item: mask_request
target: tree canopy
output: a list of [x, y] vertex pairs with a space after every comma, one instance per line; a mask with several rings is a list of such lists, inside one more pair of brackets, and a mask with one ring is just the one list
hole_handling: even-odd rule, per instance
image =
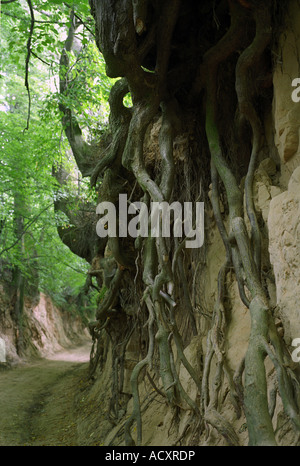
[[[87, 2], [69, 5], [59, 1], [47, 2], [2, 2], [1, 20], [0, 111], [0, 140], [1, 146], [0, 179], [1, 218], [0, 243], [1, 278], [13, 280], [12, 274], [19, 268], [26, 279], [27, 290], [40, 290], [51, 295], [57, 302], [66, 304], [64, 297], [70, 295], [76, 296], [85, 285], [88, 263], [74, 254], [61, 242], [56, 228], [65, 231], [71, 222], [65, 213], [54, 208], [55, 202], [65, 197], [73, 198], [73, 216], [80, 215], [79, 199], [95, 204], [95, 194], [81, 177], [68, 142], [63, 131], [61, 105], [68, 106], [71, 101], [87, 139], [95, 139], [106, 129], [108, 117], [108, 97], [112, 82], [105, 74], [103, 59], [90, 39], [93, 27]], [[71, 10], [77, 16], [81, 26], [78, 30], [78, 40], [82, 49], [80, 58], [70, 51], [68, 73], [73, 86], [66, 96], [61, 93], [59, 87], [59, 73], [64, 71], [59, 63], [70, 24]], [[62, 188], [53, 175], [56, 166], [63, 166], [68, 173], [68, 181]]]

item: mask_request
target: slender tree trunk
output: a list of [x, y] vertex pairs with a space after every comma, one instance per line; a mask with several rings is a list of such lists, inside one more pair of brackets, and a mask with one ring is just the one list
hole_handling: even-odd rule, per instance
[[[16, 292], [15, 296], [14, 316], [16, 327], [16, 344], [17, 352], [20, 356], [22, 354], [24, 347], [23, 322], [24, 316], [24, 300], [25, 280], [23, 272], [20, 266], [16, 265], [14, 272], [14, 283]], [[18, 252], [18, 259], [21, 263], [24, 256], [25, 247], [24, 238], [24, 218], [22, 214], [23, 202], [22, 196], [17, 192], [16, 192], [14, 197], [15, 231], [17, 238], [21, 238], [17, 244]]]

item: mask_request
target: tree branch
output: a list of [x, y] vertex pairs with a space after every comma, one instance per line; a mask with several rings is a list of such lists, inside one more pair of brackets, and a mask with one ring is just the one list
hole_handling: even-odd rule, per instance
[[[87, 26], [86, 22], [82, 20], [82, 18], [73, 11], [74, 16], [79, 20], [81, 24], [83, 24], [85, 28], [89, 31], [91, 35], [95, 38], [95, 33]], [[72, 9], [73, 7], [67, 3], [65, 1], [64, 3], [67, 7], [68, 8]]]
[[[59, 108], [63, 114], [62, 123], [66, 135], [72, 150], [77, 165], [83, 177], [90, 176], [92, 172], [93, 163], [91, 161], [91, 156], [92, 152], [91, 147], [83, 138], [81, 129], [70, 107], [61, 101]], [[70, 17], [71, 23], [62, 53], [60, 59], [60, 93], [62, 97], [67, 95], [69, 91], [68, 86], [67, 71], [69, 67], [69, 60], [68, 53], [74, 50], [74, 43], [75, 33], [78, 26], [75, 23], [75, 15], [73, 11]]]
[[54, 203], [52, 203], [47, 206], [38, 214], [30, 221], [27, 223], [22, 232], [22, 235], [18, 237], [16, 241], [10, 246], [6, 248], [5, 248], [1, 251], [0, 252], [0, 256], [6, 252], [11, 249], [21, 240], [25, 233], [29, 228], [42, 214], [44, 212], [50, 208], [53, 204]]

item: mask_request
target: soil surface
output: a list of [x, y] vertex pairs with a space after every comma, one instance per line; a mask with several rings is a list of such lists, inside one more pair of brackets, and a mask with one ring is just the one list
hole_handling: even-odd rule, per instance
[[80, 409], [80, 387], [85, 385], [87, 376], [91, 343], [87, 343], [82, 346], [61, 351], [47, 358], [0, 372], [0, 446], [78, 446], [77, 424], [76, 420], [77, 414]]

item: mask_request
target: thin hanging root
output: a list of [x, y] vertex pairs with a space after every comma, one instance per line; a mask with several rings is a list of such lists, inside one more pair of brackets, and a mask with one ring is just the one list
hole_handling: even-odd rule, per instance
[[209, 404], [209, 379], [210, 369], [212, 358], [214, 354], [214, 351], [213, 346], [211, 340], [211, 329], [208, 333], [207, 338], [206, 353], [205, 357], [203, 373], [202, 378], [202, 387], [201, 391], [202, 403], [201, 409], [202, 408], [203, 415], [205, 411]]
[[266, 339], [268, 334], [268, 309], [263, 306], [261, 300], [258, 296], [253, 298], [250, 304], [251, 320], [251, 332], [245, 360], [245, 378], [244, 401], [245, 415], [246, 415], [249, 438], [250, 445], [276, 445], [276, 442], [271, 418], [268, 409], [267, 385], [264, 361], [266, 356], [266, 351], [261, 342]]
[[[104, 324], [99, 328], [99, 322], [97, 321], [89, 324], [89, 330], [91, 334], [93, 341], [92, 350], [91, 348], [90, 357], [89, 372], [88, 379], [92, 378], [95, 372], [101, 357], [104, 352], [104, 345], [102, 340], [104, 335], [104, 331], [107, 326], [110, 320], [107, 318]], [[96, 353], [95, 350], [95, 344], [96, 346]]]
[[213, 160], [211, 160], [211, 172], [212, 188], [211, 201], [213, 209], [214, 215], [215, 220], [223, 242], [225, 247], [227, 260], [229, 261], [231, 257], [231, 246], [229, 241], [227, 232], [223, 222], [221, 213], [220, 208], [219, 197], [218, 180], [219, 176]]
[[[251, 299], [249, 307], [251, 315], [251, 333], [245, 361], [245, 390], [244, 394], [245, 412], [247, 420], [250, 445], [275, 445], [276, 443], [272, 424], [268, 409], [266, 377], [264, 362], [267, 353], [261, 342], [268, 339], [268, 325], [270, 314], [268, 307], [268, 301], [260, 281], [260, 276], [257, 266], [257, 262], [253, 258], [249, 239], [243, 219], [242, 196], [234, 176], [224, 159], [219, 143], [219, 136], [216, 123], [217, 101], [217, 94], [216, 79], [218, 68], [218, 64], [228, 56], [228, 48], [224, 49], [222, 54], [219, 47], [215, 45], [215, 58], [212, 51], [211, 65], [206, 88], [207, 92], [206, 119], [206, 132], [212, 159], [224, 184], [228, 201], [231, 233], [237, 245], [245, 275], [247, 286], [251, 295]], [[263, 25], [263, 19], [257, 25]], [[256, 36], [260, 34], [258, 30]], [[281, 396], [285, 396], [284, 391]]]
[[143, 281], [147, 287], [144, 295], [147, 295], [148, 291], [148, 288], [152, 288], [154, 283], [154, 278], [156, 273], [157, 267], [157, 254], [155, 241], [154, 237], [149, 236], [145, 241], [144, 250], [144, 258], [143, 277]]
[[100, 326], [104, 322], [109, 315], [110, 310], [114, 304], [118, 296], [117, 292], [118, 292], [123, 275], [124, 271], [118, 268], [108, 290], [107, 291], [103, 300], [100, 306], [97, 311], [96, 316], [97, 320], [100, 322]]
[[[246, 367], [245, 376], [245, 411], [247, 419], [250, 439], [250, 443], [255, 445], [257, 444], [272, 445], [276, 444], [271, 420], [267, 409], [268, 403], [267, 398], [265, 369], [264, 365], [265, 353], [259, 346], [257, 341], [259, 337], [265, 333], [264, 324], [268, 318], [268, 312], [267, 301], [259, 279], [256, 266], [252, 256], [249, 241], [244, 222], [240, 215], [241, 211], [241, 197], [235, 180], [229, 168], [225, 163], [222, 156], [218, 144], [214, 143], [210, 143], [211, 155], [225, 186], [228, 199], [230, 214], [230, 225], [239, 250], [240, 255], [246, 278], [247, 285], [252, 295], [252, 300], [250, 303], [250, 308], [252, 319], [251, 335], [245, 363]], [[216, 141], [217, 131], [214, 127], [213, 118], [213, 109], [209, 103], [207, 111], [207, 133], [209, 141], [212, 136], [214, 137], [213, 141]], [[257, 422], [257, 413], [260, 413], [258, 426]], [[257, 326], [257, 321], [261, 324]], [[261, 387], [259, 391], [257, 387]]]
[[277, 397], [278, 391], [278, 387], [277, 380], [274, 381], [273, 385], [269, 391], [269, 413], [272, 420], [275, 412]]
[[207, 83], [209, 80], [207, 73], [209, 69], [209, 74], [215, 74], [215, 71], [218, 65], [223, 62], [240, 47], [242, 37], [244, 33], [246, 15], [244, 9], [234, 2], [229, 2], [230, 6], [231, 22], [230, 27], [227, 32], [216, 45], [207, 51], [203, 58], [203, 64], [200, 65], [194, 85], [193, 84], [192, 96], [201, 92], [202, 89], [207, 87]]
[[128, 91], [128, 85], [126, 79], [122, 78], [114, 84], [111, 90], [109, 98], [110, 110], [110, 123], [113, 139], [111, 144], [96, 165], [90, 178], [90, 184], [92, 187], [96, 186], [97, 180], [98, 178], [105, 169], [110, 167], [116, 160], [121, 158], [125, 145], [131, 116], [130, 111], [123, 104], [123, 99]]
[[237, 281], [239, 292], [239, 293], [241, 300], [246, 307], [249, 308], [250, 302], [246, 294], [245, 289], [245, 280], [243, 274], [243, 267], [238, 248], [234, 245], [233, 244], [231, 254], [232, 252], [232, 261], [234, 268], [235, 274]]
[[156, 334], [155, 339], [158, 345], [159, 352], [160, 366], [160, 375], [168, 403], [172, 406], [176, 403], [176, 398], [175, 387], [176, 381], [174, 381], [171, 365], [170, 353], [168, 340], [170, 333], [166, 327], [163, 322], [162, 309], [162, 303], [156, 300], [154, 304], [155, 312], [156, 322], [158, 329]]
[[175, 99], [161, 103], [162, 113], [162, 123], [159, 135], [159, 144], [162, 163], [161, 169], [162, 177], [160, 185], [160, 189], [164, 197], [164, 201], [169, 201], [173, 190], [175, 168], [173, 154], [173, 145], [174, 137], [179, 130], [181, 122], [178, 117], [179, 110], [178, 105]]
[[171, 40], [178, 13], [180, 0], [168, 0], [165, 5], [158, 26], [158, 35], [156, 65], [157, 79], [155, 87], [150, 90], [145, 83], [140, 83], [136, 87], [136, 83], [128, 81], [129, 87], [132, 93], [132, 97], [135, 104], [133, 114], [129, 128], [127, 140], [122, 159], [122, 165], [133, 172], [141, 188], [150, 195], [152, 201], [163, 202], [164, 196], [154, 180], [151, 179], [145, 168], [143, 154], [143, 145], [146, 131], [152, 119], [158, 111], [162, 96], [165, 92], [164, 85], [171, 48]]
[[[116, 425], [119, 420], [119, 402], [120, 396], [123, 392], [124, 374], [124, 365], [125, 353], [126, 347], [135, 329], [135, 325], [130, 328], [128, 328], [126, 333], [121, 341], [117, 341], [113, 346], [112, 351], [112, 358], [113, 362], [112, 367], [112, 395], [110, 401], [109, 416], [111, 421]], [[112, 412], [113, 418], [110, 414]]]
[[228, 445], [233, 446], [239, 446], [239, 441], [237, 435], [234, 430], [230, 423], [223, 418], [217, 410], [212, 408], [208, 408], [205, 413], [205, 421], [214, 427], [227, 441]]
[[266, 340], [265, 339], [262, 343], [267, 354], [270, 358], [275, 368], [277, 376], [278, 386], [285, 412], [291, 420], [295, 427], [299, 432], [300, 428], [300, 419], [299, 410], [296, 404], [294, 397], [292, 384], [289, 377], [285, 367], [282, 363], [280, 363], [277, 356], [271, 349]]
[[175, 383], [176, 383], [176, 387], [179, 392], [180, 396], [180, 398], [186, 402], [188, 406], [192, 409], [195, 414], [195, 415], [200, 416], [199, 408], [186, 392], [183, 387], [181, 383], [175, 367], [174, 359], [171, 344], [171, 339], [173, 335], [171, 334], [170, 333], [169, 342], [169, 350], [170, 354], [171, 368]]
[[170, 312], [171, 318], [171, 323], [170, 327], [176, 346], [178, 357], [181, 362], [194, 381], [198, 389], [199, 394], [201, 394], [201, 382], [196, 372], [187, 359], [184, 353], [182, 338], [179, 332], [173, 313], [173, 311]]
[[141, 371], [145, 366], [150, 365], [152, 360], [154, 349], [154, 332], [153, 325], [154, 327], [155, 318], [153, 306], [151, 299], [148, 296], [146, 299], [146, 303], [149, 311], [148, 328], [149, 341], [148, 352], [145, 358], [137, 363], [132, 372], [130, 380], [132, 389], [133, 403], [133, 409], [132, 414], [128, 420], [125, 425], [125, 442], [126, 446], [131, 446], [135, 444], [130, 431], [132, 426], [135, 421], [137, 425], [137, 444], [138, 446], [142, 445], [142, 426], [141, 411], [139, 395], [138, 384], [138, 378]]
[[158, 99], [151, 95], [148, 101], [139, 103], [141, 105], [136, 105], [133, 114], [129, 127], [127, 140], [122, 157], [122, 163], [125, 168], [132, 171], [138, 183], [144, 192], [148, 192], [152, 201], [162, 202], [164, 200], [161, 192], [155, 181], [151, 179], [145, 168], [143, 156], [143, 145], [146, 131], [152, 119], [157, 112], [159, 105]]
[[181, 442], [186, 436], [191, 427], [191, 425], [193, 421], [194, 417], [193, 413], [192, 413], [189, 418], [189, 419], [186, 424], [183, 430], [183, 431], [177, 439], [175, 440], [173, 445], [171, 446], [177, 446], [177, 444]]
[[223, 361], [223, 369], [226, 377], [229, 384], [230, 396], [231, 402], [235, 410], [236, 415], [237, 419], [239, 419], [241, 415], [241, 409], [240, 400], [233, 381], [233, 377], [228, 367], [227, 361]]
[[249, 308], [249, 301], [245, 293], [241, 267], [239, 253], [237, 249], [232, 245], [230, 243], [228, 235], [222, 219], [220, 208], [219, 198], [218, 181], [219, 176], [214, 163], [211, 159], [211, 168], [212, 188], [211, 201], [216, 222], [219, 231], [226, 251], [226, 260], [229, 268], [231, 261], [233, 265], [238, 285], [240, 296], [243, 303]]
[[[224, 372], [227, 378], [229, 384], [232, 403], [238, 418], [240, 415], [240, 409], [238, 401], [238, 396], [236, 392], [232, 377], [225, 361], [223, 345], [225, 336], [225, 326], [224, 299], [226, 283], [226, 277], [231, 264], [231, 258], [237, 257], [235, 256], [230, 243], [222, 218], [220, 210], [218, 186], [218, 173], [212, 160], [211, 162], [212, 184], [212, 191], [211, 200], [217, 225], [226, 250], [226, 258], [225, 262], [220, 269], [218, 276], [218, 295], [213, 314], [212, 325], [210, 333], [210, 339], [212, 344], [212, 348], [217, 357], [218, 363]], [[217, 408], [217, 397], [218, 391], [215, 387], [215, 400], [213, 403]], [[207, 361], [211, 365], [212, 354], [211, 354]], [[208, 367], [205, 372], [208, 374], [209, 370]], [[239, 282], [239, 275], [236, 273], [238, 280]], [[220, 338], [224, 339], [220, 342]], [[237, 273], [237, 268], [235, 268]]]
[[258, 273], [254, 257], [253, 257], [247, 232], [245, 223], [243, 218], [237, 216], [232, 219], [231, 226], [232, 224], [232, 230], [239, 250], [243, 268], [245, 273], [247, 286], [253, 298], [257, 295], [259, 295], [265, 307], [269, 305], [263, 289]]
[[[244, 222], [240, 217], [233, 220], [233, 229], [241, 254], [249, 288], [253, 297], [250, 306], [252, 324], [249, 345], [246, 356], [245, 367], [245, 408], [248, 424], [250, 439], [253, 444], [263, 444], [268, 445], [276, 444], [270, 414], [267, 409], [268, 404], [266, 392], [266, 379], [264, 361], [267, 354], [273, 362], [277, 372], [278, 384], [279, 391], [285, 410], [298, 430], [300, 426], [298, 409], [294, 402], [291, 394], [292, 386], [284, 366], [282, 358], [282, 351], [279, 338], [269, 310], [267, 300], [257, 275], [257, 271], [249, 247], [245, 241], [246, 234]], [[257, 424], [255, 411], [264, 414], [265, 426]], [[271, 335], [275, 353], [272, 353], [268, 344]], [[258, 393], [256, 386], [265, 387], [265, 390]]]
[[218, 399], [219, 393], [221, 386], [223, 370], [223, 362], [219, 361], [217, 365], [216, 373], [215, 378], [213, 383], [213, 387], [210, 401], [208, 406], [206, 407], [204, 415], [204, 419], [206, 423], [212, 425], [225, 439], [229, 446], [238, 446], [239, 444], [238, 438], [233, 428], [229, 422], [217, 411], [218, 405]]
[[250, 46], [246, 48], [239, 58], [236, 67], [236, 89], [240, 114], [243, 117], [250, 123], [252, 131], [252, 151], [247, 175], [245, 181], [245, 192], [247, 213], [250, 221], [254, 252], [255, 261], [259, 275], [260, 274], [261, 264], [261, 242], [260, 233], [255, 210], [253, 195], [253, 180], [256, 163], [262, 140], [262, 126], [254, 107], [252, 100], [253, 80], [250, 76], [250, 71], [259, 60], [270, 42], [272, 34], [270, 12], [270, 0], [267, 0], [254, 10], [254, 17], [256, 24], [256, 34], [254, 39]]
[[164, 398], [166, 398], [165, 393], [162, 392], [156, 385], [153, 379], [150, 375], [148, 371], [147, 372], [146, 374], [149, 381], [153, 388], [158, 394]]
[[[160, 104], [161, 98], [165, 91], [164, 86], [171, 47], [171, 40], [179, 9], [179, 0], [169, 1], [164, 6], [162, 16], [159, 21], [157, 37], [156, 84], [150, 90], [144, 86], [138, 86], [129, 80], [129, 87], [131, 91], [134, 104], [134, 111], [129, 127], [127, 140], [122, 158], [122, 164], [134, 174], [139, 185], [145, 193], [149, 195], [151, 200], [161, 202], [169, 199], [173, 189], [174, 177], [173, 147], [174, 127], [177, 123], [174, 101], [161, 103], [163, 114], [163, 122], [160, 137], [160, 146], [162, 162], [164, 169], [160, 186], [149, 176], [144, 165], [143, 148], [145, 134], [150, 122], [157, 112]], [[175, 402], [174, 379], [172, 374], [168, 340], [169, 333], [166, 326], [164, 312], [165, 303], [161, 295], [164, 285], [172, 282], [172, 270], [168, 259], [169, 253], [164, 240], [160, 235], [155, 243], [147, 240], [147, 253], [145, 259], [145, 269], [143, 276], [145, 283], [151, 289], [153, 306], [153, 318], [156, 322], [158, 330], [155, 339], [158, 344], [160, 359], [160, 373], [167, 399], [171, 405]], [[148, 356], [137, 365], [132, 374], [132, 387], [134, 399], [134, 410], [126, 429], [127, 443], [133, 442], [130, 433], [130, 427], [136, 419], [138, 434], [138, 443], [141, 444], [141, 419], [138, 395], [137, 378], [140, 371], [152, 359]], [[134, 13], [136, 16], [140, 2], [134, 6]], [[154, 246], [156, 246], [156, 254], [149, 258], [149, 254], [154, 252]], [[153, 261], [153, 257], [157, 258], [159, 262]], [[160, 272], [158, 272], [158, 262], [160, 266]], [[154, 344], [152, 335], [151, 346]]]
[[183, 292], [183, 297], [185, 309], [187, 310], [192, 331], [194, 336], [198, 334], [194, 311], [191, 301], [191, 300], [188, 287], [188, 283], [184, 269], [183, 261], [182, 259], [182, 255], [178, 255], [178, 261], [179, 275], [182, 282]]
[[[153, 290], [153, 298], [155, 302], [157, 310], [157, 318], [159, 330], [157, 334], [159, 344], [161, 371], [161, 375], [166, 392], [169, 401], [172, 405], [175, 400], [174, 386], [178, 388], [179, 397], [186, 401], [194, 410], [198, 409], [193, 401], [188, 397], [180, 383], [172, 358], [172, 351], [170, 347], [165, 345], [170, 334], [167, 330], [163, 328], [160, 318], [161, 312], [158, 296], [161, 292], [162, 286], [174, 280], [173, 271], [170, 262], [162, 259], [162, 258], [170, 256], [164, 240], [161, 236], [156, 242], [157, 248], [157, 254], [160, 260], [161, 270], [160, 274], [156, 276], [155, 283]], [[179, 126], [179, 121], [177, 116], [177, 102], [174, 100], [161, 104], [163, 115], [162, 125], [159, 137], [160, 151], [162, 162], [162, 179], [159, 187], [165, 200], [169, 200], [172, 193], [174, 181], [173, 138], [174, 140], [174, 133]], [[200, 384], [197, 379], [195, 372], [188, 362], [184, 355], [182, 344], [173, 313], [173, 306], [170, 306], [171, 329], [174, 333], [174, 338], [180, 359], [200, 389]], [[193, 329], [197, 333], [195, 322]], [[166, 390], [167, 385], [170, 390]], [[174, 379], [172, 382], [172, 374]]]
[[[218, 430], [221, 435], [225, 438], [229, 445], [238, 445], [238, 438], [232, 426], [217, 412], [218, 404], [218, 399], [221, 386], [221, 379], [224, 372], [228, 380], [230, 390], [230, 394], [232, 402], [238, 418], [240, 415], [240, 409], [238, 403], [238, 397], [236, 393], [232, 377], [225, 363], [223, 344], [224, 346], [225, 324], [223, 301], [224, 292], [227, 270], [228, 272], [228, 260], [220, 269], [218, 280], [218, 298], [213, 313], [212, 326], [207, 339], [208, 342], [203, 374], [202, 394], [203, 400], [204, 418], [207, 424], [210, 424]], [[216, 375], [211, 393], [209, 393], [209, 376], [211, 364], [214, 355], [216, 355], [217, 361], [217, 368]]]
[[244, 397], [244, 393], [242, 379], [243, 374], [245, 367], [245, 357], [243, 357], [233, 376], [233, 381], [235, 388], [235, 390], [239, 398], [240, 402], [240, 403], [243, 407]]

